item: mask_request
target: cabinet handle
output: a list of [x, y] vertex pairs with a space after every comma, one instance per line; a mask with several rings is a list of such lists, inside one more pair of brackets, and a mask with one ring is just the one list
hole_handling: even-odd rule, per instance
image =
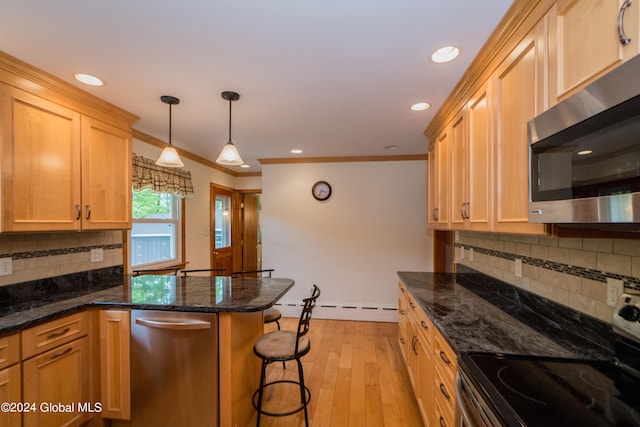
[[90, 205], [87, 204], [86, 207], [86, 220], [90, 220], [91, 216], [91, 209]]
[[80, 220], [81, 218], [81, 206], [80, 204], [76, 204], [75, 206], [76, 212], [76, 220]]
[[425, 321], [421, 321], [421, 325], [424, 329], [428, 329], [428, 326]]
[[413, 302], [410, 302], [409, 304], [412, 309], [415, 309], [416, 306], [415, 305]]
[[404, 288], [402, 286], [400, 289], [402, 293], [405, 293], [406, 292]]
[[415, 355], [418, 355], [418, 352], [416, 348], [416, 343], [419, 341], [417, 337], [415, 335], [412, 340], [412, 349]]
[[630, 43], [631, 39], [627, 36], [624, 30], [624, 15], [627, 8], [632, 4], [630, 0], [626, 0], [621, 6], [619, 11], [618, 18], [618, 29], [619, 39], [622, 45], [626, 45]]
[[71, 328], [67, 327], [66, 328], [62, 330], [57, 332], [53, 332], [48, 335], [47, 334], [47, 339], [52, 339], [66, 334], [70, 329]]
[[403, 337], [399, 337], [401, 338], [399, 339], [402, 345], [403, 343], [403, 346], [406, 342], [404, 338]]
[[407, 314], [406, 313], [406, 311], [404, 310], [400, 310], [400, 314], [403, 315]]
[[441, 359], [444, 363], [449, 364], [451, 363], [449, 359], [443, 351], [439, 351], [441, 352], [439, 354]]
[[466, 206], [465, 213], [466, 219], [470, 219], [470, 213], [469, 215], [470, 207], [470, 202], [466, 202]]
[[446, 390], [446, 389], [443, 383], [440, 383], [439, 388], [441, 392], [442, 395], [448, 400], [450, 400], [450, 396]]
[[58, 353], [54, 353], [51, 357], [52, 360], [63, 356], [71, 352], [72, 351], [72, 347], [69, 347], [63, 351]]
[[443, 417], [441, 415], [439, 418], [439, 423], [441, 427], [446, 427], [446, 425]]
[[439, 220], [439, 208], [435, 208], [434, 207], [432, 216], [435, 221]]

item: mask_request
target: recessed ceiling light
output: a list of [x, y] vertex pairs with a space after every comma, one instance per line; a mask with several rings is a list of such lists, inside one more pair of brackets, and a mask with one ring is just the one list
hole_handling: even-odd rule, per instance
[[415, 104], [414, 104], [409, 108], [414, 111], [421, 111], [426, 110], [430, 108], [430, 104], [425, 102], [420, 102]]
[[451, 61], [457, 57], [460, 53], [460, 48], [453, 46], [446, 46], [436, 50], [431, 57], [432, 61], [438, 63], [445, 63]]
[[290, 152], [294, 154], [301, 154], [303, 151], [300, 149], [292, 149]]
[[587, 155], [592, 153], [592, 150], [586, 149], [588, 150], [583, 150], [578, 152], [577, 154], [580, 155]]
[[75, 78], [82, 83], [93, 86], [103, 86], [105, 82], [101, 79], [93, 75], [82, 73], [77, 73], [76, 75], [75, 73]]
[[244, 168], [250, 168], [250, 165], [246, 164], [243, 164], [239, 167]]
[[388, 145], [384, 147], [385, 149], [390, 150], [395, 150], [399, 148], [397, 145]]

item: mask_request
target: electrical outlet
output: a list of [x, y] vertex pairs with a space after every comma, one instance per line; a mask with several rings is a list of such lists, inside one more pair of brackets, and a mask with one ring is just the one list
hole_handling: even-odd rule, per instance
[[624, 291], [624, 283], [622, 280], [611, 278], [607, 278], [607, 305], [612, 307], [616, 306], [619, 297]]
[[522, 277], [522, 259], [516, 258], [515, 261], [515, 276], [518, 277]]
[[103, 249], [101, 248], [94, 248], [92, 249], [91, 250], [91, 262], [99, 262], [103, 261]]
[[469, 260], [472, 261], [473, 261], [474, 257], [474, 250], [473, 248], [469, 248]]
[[6, 257], [4, 258], [0, 258], [0, 276], [11, 275], [12, 273], [12, 258], [10, 257]]
[[465, 256], [465, 249], [462, 245], [460, 248], [460, 259], [463, 260], [464, 260]]
[[458, 242], [459, 240], [459, 231], [455, 231], [454, 234], [455, 238], [455, 242]]

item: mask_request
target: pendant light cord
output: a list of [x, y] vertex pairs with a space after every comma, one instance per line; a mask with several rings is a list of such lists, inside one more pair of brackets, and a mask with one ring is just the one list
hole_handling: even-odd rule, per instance
[[231, 142], [231, 123], [232, 105], [232, 101], [233, 100], [229, 99], [229, 142]]
[[172, 140], [171, 138], [172, 134], [172, 105], [173, 104], [169, 103], [169, 139], [168, 143], [170, 147], [171, 146]]

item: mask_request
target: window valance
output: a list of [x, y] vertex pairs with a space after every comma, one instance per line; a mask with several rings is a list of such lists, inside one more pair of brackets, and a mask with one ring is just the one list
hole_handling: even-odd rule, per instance
[[194, 190], [193, 189], [190, 171], [182, 169], [164, 167], [156, 165], [154, 160], [133, 154], [132, 182], [134, 190], [140, 190], [148, 188], [155, 192], [162, 193], [169, 193], [184, 198], [189, 198], [193, 197]]

